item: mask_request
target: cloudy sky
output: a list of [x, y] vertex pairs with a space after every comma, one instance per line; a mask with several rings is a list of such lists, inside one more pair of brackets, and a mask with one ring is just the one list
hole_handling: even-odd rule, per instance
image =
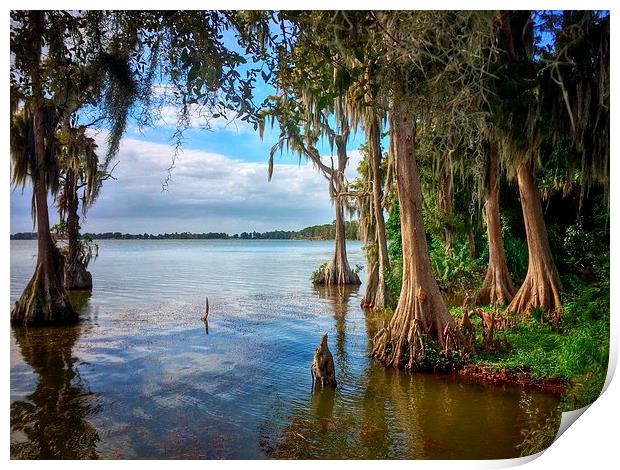
[[[243, 231], [292, 230], [311, 225], [331, 222], [334, 217], [327, 191], [327, 181], [306, 160], [299, 163], [297, 155], [276, 155], [274, 175], [271, 182], [267, 182], [267, 160], [271, 146], [276, 142], [277, 134], [266, 132], [262, 141], [255, 131], [244, 123], [230, 122], [220, 118], [209, 131], [201, 127], [199, 118], [193, 119], [193, 127], [186, 132], [182, 151], [177, 157], [167, 189], [163, 192], [162, 183], [167, 175], [174, 154], [173, 139], [175, 114], [173, 109], [166, 108], [162, 111], [158, 126], [141, 131], [132, 124], [122, 141], [114, 174], [115, 180], [106, 181], [99, 199], [82, 222], [82, 230], [92, 232], [120, 231], [128, 233], [203, 232], [217, 232], [238, 233]], [[34, 230], [30, 213], [31, 190], [28, 186], [24, 191], [17, 189], [11, 192], [11, 233]], [[349, 143], [350, 162], [347, 177], [352, 181], [360, 157], [357, 150], [362, 140], [358, 134]], [[105, 150], [105, 132], [101, 131], [96, 136], [102, 155]], [[49, 207], [53, 224], [58, 220], [54, 207]], [[320, 151], [329, 159], [330, 149], [324, 144]]]

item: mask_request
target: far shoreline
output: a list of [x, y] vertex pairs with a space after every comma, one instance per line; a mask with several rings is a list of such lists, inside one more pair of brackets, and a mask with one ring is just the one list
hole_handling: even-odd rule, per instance
[[[186, 231], [178, 232], [152, 234], [147, 232], [141, 233], [124, 233], [117, 231], [112, 231], [96, 233], [88, 232], [83, 233], [81, 238], [85, 240], [163, 240], [167, 239], [180, 240], [305, 240], [327, 241], [336, 239], [336, 220], [330, 224], [324, 224], [308, 226], [298, 230], [272, 230], [263, 232], [251, 231], [232, 234], [224, 232], [209, 232], [195, 233]], [[359, 228], [357, 220], [345, 221], [345, 240], [360, 240], [358, 232]], [[10, 240], [37, 240], [37, 232], [17, 232], [10, 235]]]
[[[253, 241], [257, 242], [264, 241], [292, 241], [327, 242], [334, 240], [327, 238], [237, 238], [233, 237], [225, 238], [175, 238], [171, 237], [165, 238], [159, 238], [155, 237], [151, 238], [137, 238], [93, 238], [93, 240], [100, 241]], [[10, 241], [36, 241], [37, 237], [31, 238], [15, 238], [11, 235]], [[347, 238], [346, 242], [363, 242], [356, 238]]]

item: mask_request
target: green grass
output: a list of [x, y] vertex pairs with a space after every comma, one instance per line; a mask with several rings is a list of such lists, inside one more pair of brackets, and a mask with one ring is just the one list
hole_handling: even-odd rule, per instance
[[479, 362], [483, 361], [492, 369], [504, 369], [508, 371], [521, 372], [529, 371], [532, 379], [551, 378], [568, 380], [588, 373], [598, 368], [606, 370], [608, 350], [608, 327], [601, 321], [590, 324], [576, 327], [564, 332], [553, 331], [550, 326], [538, 324], [532, 322], [519, 324], [512, 330], [502, 333], [506, 338], [512, 347], [512, 352], [496, 356], [491, 356], [480, 354], [475, 360]]
[[[562, 381], [567, 385], [562, 407], [565, 411], [585, 406], [596, 400], [602, 389], [606, 376], [609, 351], [609, 293], [608, 286], [585, 287], [579, 295], [567, 296], [569, 300], [565, 302], [565, 311], [562, 317], [559, 330], [553, 330], [549, 324], [543, 324], [534, 318], [522, 321], [509, 331], [496, 333], [498, 338], [505, 337], [511, 345], [511, 351], [503, 351], [496, 355], [486, 354], [481, 350], [480, 320], [476, 317], [471, 320], [477, 327], [477, 355], [472, 359], [473, 363], [482, 364], [490, 371], [506, 371], [517, 375], [528, 373], [533, 381], [551, 379]], [[452, 308], [451, 313], [458, 319], [461, 315], [461, 308]], [[594, 295], [597, 302], [591, 301]]]

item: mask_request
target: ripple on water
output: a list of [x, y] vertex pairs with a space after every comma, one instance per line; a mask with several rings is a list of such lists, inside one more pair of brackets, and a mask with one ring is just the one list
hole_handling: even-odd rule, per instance
[[[358, 307], [364, 287], [342, 290], [312, 288], [309, 274], [331, 256], [331, 243], [255, 241], [166, 241], [101, 241], [99, 258], [93, 265], [94, 290], [81, 309], [82, 323], [76, 327], [21, 331], [14, 330], [11, 341], [11, 450], [12, 456], [132, 458], [438, 458], [494, 458], [516, 456], [522, 430], [539, 428], [558, 403], [554, 397], [512, 387], [492, 387], [463, 382], [448, 376], [405, 373], [381, 367], [368, 358], [369, 334], [377, 320]], [[323, 334], [327, 332], [338, 375], [339, 388], [312, 391], [309, 368], [315, 348]], [[11, 301], [16, 299], [32, 272], [34, 243], [11, 243]], [[349, 244], [350, 264], [364, 264], [359, 242]], [[210, 305], [208, 335], [200, 319], [207, 295]], [[56, 433], [37, 434], [47, 423], [55, 423]]]

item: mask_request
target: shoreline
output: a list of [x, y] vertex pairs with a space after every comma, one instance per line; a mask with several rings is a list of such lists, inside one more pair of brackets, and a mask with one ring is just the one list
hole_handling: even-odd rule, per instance
[[504, 369], [498, 370], [493, 370], [483, 363], [469, 363], [461, 369], [455, 372], [455, 374], [466, 379], [480, 383], [485, 383], [499, 386], [504, 385], [516, 385], [528, 388], [536, 388], [546, 393], [558, 396], [563, 396], [570, 386], [566, 380], [549, 377], [544, 377], [533, 379], [528, 371], [520, 373]]

